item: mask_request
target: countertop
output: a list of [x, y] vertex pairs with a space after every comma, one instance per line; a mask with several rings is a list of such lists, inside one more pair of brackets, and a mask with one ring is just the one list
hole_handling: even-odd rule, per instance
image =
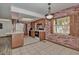
[[1, 34], [0, 33], [0, 37], [7, 37], [11, 35]]
[[11, 34], [16, 34], [23, 33], [25, 32], [9, 32], [11, 33], [6, 33], [6, 35]]
[[25, 33], [23, 32], [9, 32], [11, 33], [0, 34], [0, 37], [4, 37], [9, 36], [13, 34]]

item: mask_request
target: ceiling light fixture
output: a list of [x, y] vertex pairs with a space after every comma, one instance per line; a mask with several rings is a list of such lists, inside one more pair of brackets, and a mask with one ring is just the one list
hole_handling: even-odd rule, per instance
[[51, 14], [51, 3], [48, 3], [48, 7], [49, 5], [48, 10], [48, 14], [45, 15], [45, 17], [48, 21], [49, 20], [53, 19], [54, 16], [55, 15]]

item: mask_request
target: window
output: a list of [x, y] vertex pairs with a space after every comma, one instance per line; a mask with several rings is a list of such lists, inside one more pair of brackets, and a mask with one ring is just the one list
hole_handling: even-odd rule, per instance
[[58, 33], [65, 34], [70, 34], [70, 23], [69, 25], [70, 21], [70, 17], [68, 16], [66, 17], [65, 17], [57, 19], [54, 20], [54, 33]]
[[0, 29], [2, 29], [2, 23], [0, 23]]

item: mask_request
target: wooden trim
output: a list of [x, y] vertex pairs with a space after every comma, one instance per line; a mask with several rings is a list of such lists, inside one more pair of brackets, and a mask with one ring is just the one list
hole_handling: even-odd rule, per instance
[[78, 37], [79, 35], [79, 14], [77, 13], [75, 14], [70, 16], [70, 35]]
[[67, 15], [63, 16], [55, 18], [56, 19], [64, 18], [65, 17], [69, 17], [71, 15]]
[[53, 29], [54, 25], [53, 27], [54, 21], [56, 19], [52, 19], [51, 22], [51, 24], [50, 28], [51, 30], [50, 31], [53, 35], [53, 31], [54, 27]]

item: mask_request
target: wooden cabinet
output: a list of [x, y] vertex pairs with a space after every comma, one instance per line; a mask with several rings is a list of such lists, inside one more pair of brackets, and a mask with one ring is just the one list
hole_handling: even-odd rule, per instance
[[16, 48], [22, 46], [23, 46], [24, 40], [24, 34], [22, 33], [15, 33], [17, 34], [12, 34], [12, 48]]
[[[40, 41], [45, 40], [45, 32], [43, 31], [36, 31], [40, 33], [38, 35], [40, 39]], [[35, 35], [35, 31], [31, 31], [31, 37], [33, 37], [34, 39]]]
[[37, 29], [38, 31], [38, 26], [40, 23], [42, 27], [45, 27], [45, 20], [46, 19], [43, 18], [39, 19], [35, 21], [31, 22], [31, 28], [35, 30]]
[[45, 32], [39, 32], [39, 35], [40, 41], [45, 40]]
[[31, 36], [34, 37], [35, 37], [35, 31], [31, 31]]

